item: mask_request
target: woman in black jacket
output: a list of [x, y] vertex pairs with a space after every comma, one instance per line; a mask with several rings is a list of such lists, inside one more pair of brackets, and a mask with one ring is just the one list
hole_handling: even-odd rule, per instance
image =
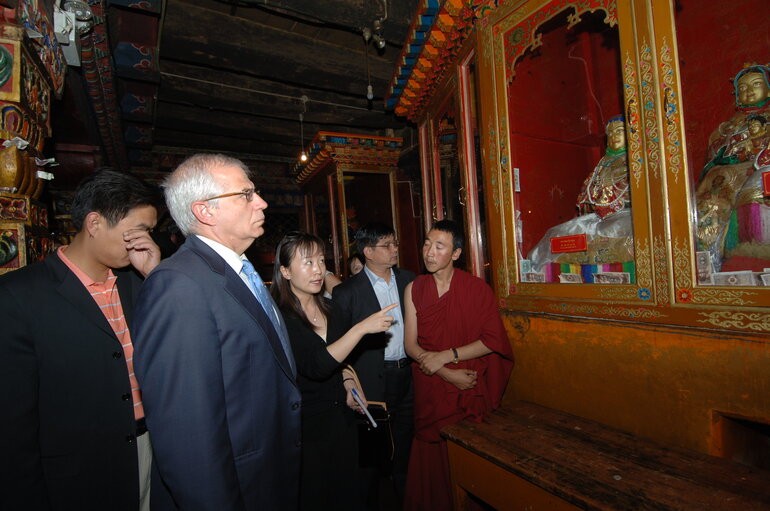
[[[326, 270], [322, 240], [315, 235], [295, 231], [287, 234], [277, 246], [271, 293], [284, 316], [298, 371], [298, 382], [302, 397], [302, 462], [300, 482], [300, 509], [304, 511], [349, 509], [357, 511], [363, 508], [363, 491], [358, 475], [358, 456], [356, 418], [350, 409], [364, 413], [352, 396], [355, 383], [353, 376], [342, 364], [344, 360], [365, 334], [387, 331], [394, 319], [386, 313], [398, 304], [387, 307], [355, 325], [343, 336], [328, 343], [326, 337], [331, 302], [321, 296]], [[354, 389], [365, 403], [365, 397], [359, 387]]]

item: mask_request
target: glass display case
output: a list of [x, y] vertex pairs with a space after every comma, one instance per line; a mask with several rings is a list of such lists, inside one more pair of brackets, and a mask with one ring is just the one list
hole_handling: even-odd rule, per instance
[[[663, 140], [668, 157], [669, 169], [667, 183], [673, 197], [671, 214], [675, 279], [675, 301], [683, 305], [770, 305], [770, 242], [770, 70], [770, 42], [767, 37], [768, 4], [760, 0], [725, 3], [712, 0], [704, 2], [681, 0], [668, 9], [658, 8], [654, 15], [663, 22], [656, 34], [660, 60], [664, 65], [663, 84], [664, 118], [667, 136]], [[719, 326], [738, 320], [742, 324], [757, 325], [756, 319], [730, 311], [703, 311], [698, 313], [702, 321]], [[708, 60], [709, 66], [699, 65]]]
[[537, 47], [525, 48], [515, 43], [522, 24], [513, 25], [503, 36], [506, 60], [510, 162], [514, 183], [514, 206], [521, 282], [626, 284], [635, 283], [633, 220], [627, 158], [618, 26], [607, 22], [607, 12], [583, 13], [579, 20], [573, 19], [574, 11], [568, 9], [553, 13], [551, 18], [536, 28], [530, 27], [533, 38], [539, 41]]
[[[492, 208], [502, 216], [503, 256], [496, 261], [498, 284], [515, 303], [527, 296], [566, 297], [588, 300], [611, 299], [628, 304], [647, 303], [653, 296], [647, 180], [643, 163], [638, 58], [635, 42], [645, 34], [644, 26], [630, 24], [631, 5], [612, 2], [528, 2], [492, 13], [480, 35], [481, 72], [495, 78], [485, 96], [494, 98], [492, 105], [485, 102], [486, 144], [490, 162], [500, 169], [500, 178], [487, 181], [494, 190]], [[564, 303], [552, 306], [564, 311]]]
[[479, 72], [493, 80], [481, 81], [483, 143], [491, 203], [489, 211], [502, 220], [490, 230], [500, 236], [495, 248], [495, 285], [509, 307], [557, 313], [640, 319], [674, 324], [770, 331], [770, 317], [757, 307], [770, 306], [770, 213], [770, 43], [766, 36], [767, 2], [753, 0], [737, 3], [687, 1], [554, 1], [546, 2], [524, 1], [499, 8], [478, 23]]

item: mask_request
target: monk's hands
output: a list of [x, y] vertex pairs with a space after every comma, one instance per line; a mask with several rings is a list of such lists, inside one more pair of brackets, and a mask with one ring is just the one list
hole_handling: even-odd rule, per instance
[[469, 369], [453, 369], [445, 368], [440, 374], [441, 378], [455, 386], [461, 390], [468, 390], [474, 388], [477, 383], [477, 372]]
[[440, 352], [425, 351], [417, 356], [417, 361], [420, 365], [420, 370], [426, 375], [430, 376], [443, 367], [454, 360], [454, 354], [449, 350], [445, 350]]
[[396, 303], [390, 305], [375, 313], [363, 320], [358, 324], [362, 329], [364, 334], [372, 334], [387, 331], [390, 327], [394, 320], [393, 316], [387, 314], [400, 304]]
[[145, 277], [160, 263], [160, 249], [152, 239], [148, 230], [142, 229], [132, 229], [123, 233], [123, 239], [126, 243], [126, 247], [131, 265]]

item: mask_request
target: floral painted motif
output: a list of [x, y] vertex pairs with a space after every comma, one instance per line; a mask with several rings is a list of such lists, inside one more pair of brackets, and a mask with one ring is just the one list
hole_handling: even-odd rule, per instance
[[686, 288], [682, 288], [677, 290], [677, 300], [682, 303], [690, 303], [692, 300], [692, 291]]
[[8, 220], [12, 221], [27, 220], [29, 215], [27, 207], [27, 203], [26, 199], [6, 197], [0, 197], [0, 220]]

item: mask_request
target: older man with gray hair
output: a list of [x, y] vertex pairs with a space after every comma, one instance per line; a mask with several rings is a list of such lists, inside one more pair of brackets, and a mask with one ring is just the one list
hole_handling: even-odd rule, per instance
[[135, 370], [142, 387], [147, 426], [153, 436], [154, 451], [162, 487], [153, 489], [153, 509], [290, 510], [297, 507], [300, 449], [300, 395], [296, 382], [296, 371], [283, 320], [254, 268], [242, 254], [262, 234], [267, 203], [259, 196], [242, 161], [225, 156], [197, 154], [185, 160], [164, 182], [166, 200], [172, 217], [187, 238], [184, 245], [150, 274], [139, 298], [136, 314]]

